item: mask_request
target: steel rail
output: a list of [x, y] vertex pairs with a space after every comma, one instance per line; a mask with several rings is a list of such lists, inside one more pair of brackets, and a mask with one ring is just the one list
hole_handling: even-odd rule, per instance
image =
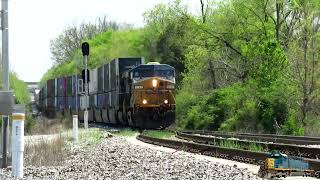
[[273, 150], [278, 150], [283, 153], [286, 154], [294, 156], [308, 158], [315, 159], [319, 159], [320, 157], [320, 149], [318, 148], [309, 147], [296, 145], [288, 144], [284, 144], [270, 143], [253, 141], [243, 140], [232, 139], [212, 137], [195, 134], [190, 134], [181, 132], [177, 132], [177, 138], [178, 138], [199, 143], [209, 144], [214, 145], [219, 145], [227, 141], [232, 142], [235, 144], [240, 146], [247, 150], [251, 149], [250, 148], [250, 145], [263, 147], [261, 148], [267, 152], [269, 152]]
[[193, 133], [192, 132], [210, 134], [216, 133], [217, 134], [224, 134], [241, 135], [246, 135], [251, 136], [264, 137], [279, 138], [288, 139], [301, 140], [312, 141], [316, 141], [320, 142], [320, 137], [314, 136], [301, 136], [285, 135], [269, 134], [251, 133], [244, 133], [232, 132], [216, 131], [198, 130], [194, 130], [196, 131], [184, 131]]
[[137, 139], [144, 142], [152, 144], [171, 148], [185, 151], [195, 153], [197, 153], [209, 156], [227, 159], [253, 164], [257, 164], [260, 165], [264, 164], [264, 160], [268, 157], [268, 153], [260, 152], [255, 152], [244, 150], [232, 149], [197, 143], [193, 142], [189, 142], [173, 140], [155, 138], [143, 135], [142, 136], [141, 134], [137, 136]]
[[280, 143], [286, 144], [305, 145], [320, 145], [320, 140], [318, 140], [315, 136], [314, 138], [310, 137], [303, 139], [302, 136], [296, 136], [300, 138], [294, 139], [294, 136], [288, 136], [291, 138], [288, 138], [276, 135], [272, 137], [273, 136], [269, 134], [263, 135], [265, 134], [246, 134], [228, 133], [224, 132], [208, 131], [182, 131], [183, 133], [192, 134], [208, 135], [225, 138], [235, 138], [243, 140], [247, 140], [263, 142], [267, 142]]

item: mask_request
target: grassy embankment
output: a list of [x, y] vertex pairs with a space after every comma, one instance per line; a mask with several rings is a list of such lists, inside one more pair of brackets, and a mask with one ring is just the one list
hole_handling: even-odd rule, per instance
[[[87, 130], [80, 128], [79, 131], [79, 140], [75, 143], [72, 138], [72, 130], [65, 125], [70, 123], [65, 122], [66, 120], [61, 121], [57, 120], [49, 122], [45, 123], [41, 122], [36, 123], [31, 132], [38, 134], [31, 137], [26, 137], [26, 139], [30, 139], [25, 143], [25, 162], [27, 166], [48, 166], [61, 165], [66, 158], [72, 153], [72, 149], [77, 148], [90, 148], [98, 144], [102, 141], [105, 136], [105, 132], [99, 129], [95, 128], [91, 128]], [[38, 135], [40, 134], [47, 134], [45, 135]]]

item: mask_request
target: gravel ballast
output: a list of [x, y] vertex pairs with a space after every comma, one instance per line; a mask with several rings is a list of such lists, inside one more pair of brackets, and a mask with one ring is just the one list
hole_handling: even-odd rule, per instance
[[[71, 150], [71, 155], [65, 161], [63, 166], [45, 167], [25, 167], [24, 174], [25, 179], [111, 179], [141, 179], [145, 180], [150, 179], [238, 179], [260, 179], [255, 175], [246, 169], [238, 168], [236, 165], [232, 166], [210, 161], [203, 159], [199, 159], [180, 153], [173, 153], [165, 152], [133, 144], [129, 142], [124, 138], [118, 137], [106, 138], [97, 146], [90, 148], [82, 148], [78, 147]], [[0, 170], [0, 179], [10, 179], [10, 171]]]

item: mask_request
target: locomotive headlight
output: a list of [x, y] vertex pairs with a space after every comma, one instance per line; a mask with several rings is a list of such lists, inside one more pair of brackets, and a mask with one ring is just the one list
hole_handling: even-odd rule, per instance
[[145, 99], [143, 99], [142, 103], [145, 104], [147, 104], [147, 100]]
[[135, 88], [133, 89], [143, 89], [143, 86], [139, 85], [137, 85], [133, 87]]
[[152, 80], [152, 85], [153, 87], [157, 87], [158, 83], [159, 82], [155, 79]]
[[168, 100], [166, 98], [164, 101], [165, 104], [168, 104]]

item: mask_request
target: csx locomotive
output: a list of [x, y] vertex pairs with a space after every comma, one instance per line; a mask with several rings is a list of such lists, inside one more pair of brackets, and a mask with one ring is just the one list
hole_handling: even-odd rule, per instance
[[[80, 121], [84, 119], [84, 110], [87, 109], [89, 113], [89, 122], [102, 122], [116, 124], [128, 125], [133, 127], [153, 129], [169, 127], [175, 120], [175, 73], [175, 69], [169, 65], [152, 62], [145, 64], [143, 58], [117, 58], [108, 63], [89, 71], [89, 95], [85, 97], [84, 90], [84, 86], [79, 85], [83, 78], [81, 75], [76, 75], [48, 80], [39, 93], [39, 109], [46, 115], [52, 118], [60, 114], [66, 117], [71, 117], [71, 114], [78, 114]], [[77, 89], [81, 90], [76, 96]]]
[[285, 177], [293, 175], [297, 175], [310, 176], [320, 178], [320, 169], [319, 165], [318, 160], [308, 161], [302, 158], [298, 157], [290, 157], [285, 154], [283, 154], [278, 151], [272, 151], [269, 155], [269, 157], [265, 160], [265, 164], [260, 167], [259, 172], [259, 176], [263, 178], [271, 178], [276, 177], [280, 178], [281, 177]]

